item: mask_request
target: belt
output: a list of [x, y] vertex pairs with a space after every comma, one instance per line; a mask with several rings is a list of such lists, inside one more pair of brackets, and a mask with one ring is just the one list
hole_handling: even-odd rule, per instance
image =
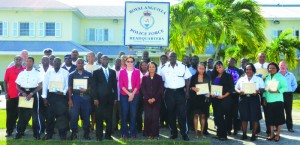
[[73, 93], [73, 95], [82, 96], [80, 97], [84, 96], [88, 96], [88, 94], [86, 93]]
[[20, 88], [26, 92], [28, 92], [36, 89], [36, 87], [34, 88], [24, 88], [22, 87]]
[[166, 89], [174, 91], [180, 91], [184, 90], [184, 87], [180, 88], [173, 89], [171, 88], [166, 88]]
[[133, 92], [132, 89], [128, 89], [128, 92], [132, 93]]

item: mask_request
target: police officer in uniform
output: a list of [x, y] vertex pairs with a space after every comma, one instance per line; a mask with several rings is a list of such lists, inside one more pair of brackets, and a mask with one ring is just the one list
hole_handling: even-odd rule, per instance
[[18, 76], [16, 80], [17, 88], [17, 89], [20, 93], [20, 96], [22, 96], [26, 97], [26, 100], [30, 100], [34, 97], [33, 104], [33, 108], [19, 108], [19, 119], [17, 125], [17, 133], [15, 137], [15, 139], [23, 138], [22, 137], [23, 135], [31, 116], [32, 116], [33, 120], [33, 134], [36, 139], [40, 139], [40, 135], [44, 124], [39, 121], [42, 120], [42, 119], [39, 107], [42, 103], [42, 101], [40, 97], [37, 92], [41, 89], [41, 79], [39, 73], [39, 71], [33, 68], [34, 61], [34, 57], [28, 57], [26, 61], [26, 70], [22, 71]]
[[[84, 139], [88, 140], [92, 139], [89, 136], [90, 115], [91, 105], [91, 97], [89, 92], [90, 92], [92, 74], [84, 69], [84, 60], [80, 58], [79, 57], [76, 63], [77, 67], [77, 69], [70, 74], [69, 79], [69, 90], [68, 94], [69, 100], [68, 102], [70, 110], [71, 118], [70, 123], [70, 127], [72, 131], [70, 138], [72, 140], [77, 138], [78, 127], [78, 123], [79, 113], [82, 118], [83, 121]], [[86, 79], [87, 81], [87, 88], [83, 88], [79, 87], [78, 88], [74, 88], [74, 80], [77, 79]]]
[[[54, 69], [51, 69], [46, 72], [45, 77], [43, 83], [43, 90], [42, 95], [44, 103], [44, 104], [47, 108], [46, 114], [46, 130], [47, 134], [44, 138], [45, 140], [52, 139], [52, 137], [54, 130], [54, 126], [58, 127], [59, 135], [61, 140], [65, 140], [67, 135], [68, 121], [68, 98], [66, 94], [68, 90], [68, 86], [69, 72], [61, 67], [61, 59], [56, 57], [54, 60]], [[50, 88], [50, 84], [53, 82], [59, 83], [62, 83], [62, 89], [60, 89]]]
[[[166, 89], [165, 94], [165, 102], [167, 110], [168, 118], [168, 122], [171, 130], [171, 134], [170, 139], [175, 139], [179, 136], [178, 135], [176, 124], [176, 118], [178, 118], [179, 122], [180, 131], [183, 138], [183, 140], [188, 141], [189, 139], [187, 132], [188, 131], [186, 123], [186, 100], [189, 96], [189, 78], [192, 76], [189, 70], [186, 65], [185, 65], [181, 62], [177, 61], [177, 57], [176, 53], [172, 52], [171, 54], [170, 52], [169, 58], [170, 62], [166, 63], [164, 67], [162, 68], [161, 73], [162, 77], [164, 81], [164, 85]], [[184, 87], [186, 87], [186, 92], [184, 88]], [[178, 115], [177, 117], [175, 116]]]

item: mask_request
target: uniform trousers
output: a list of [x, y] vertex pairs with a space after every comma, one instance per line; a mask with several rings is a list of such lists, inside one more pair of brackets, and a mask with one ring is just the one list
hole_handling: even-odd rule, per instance
[[173, 136], [177, 136], [178, 134], [177, 128], [176, 125], [176, 117], [178, 118], [180, 130], [181, 135], [183, 136], [187, 135], [187, 131], [188, 131], [187, 127], [186, 104], [186, 99], [185, 95], [184, 88], [174, 89], [168, 89], [168, 87], [165, 91], [165, 101], [167, 110], [168, 120], [169, 126], [171, 130], [171, 135]]
[[67, 134], [68, 126], [69, 122], [68, 118], [69, 114], [68, 107], [68, 99], [66, 95], [59, 95], [54, 93], [48, 92], [47, 101], [48, 99], [48, 106], [46, 110], [47, 115], [46, 120], [46, 128], [47, 134], [51, 137], [52, 137], [54, 130], [55, 126], [56, 126], [59, 132], [59, 136], [62, 138], [66, 138]]
[[284, 106], [286, 117], [286, 125], [288, 129], [293, 129], [292, 111], [293, 97], [293, 93], [291, 92], [285, 92], [284, 94], [283, 92], [284, 98]]

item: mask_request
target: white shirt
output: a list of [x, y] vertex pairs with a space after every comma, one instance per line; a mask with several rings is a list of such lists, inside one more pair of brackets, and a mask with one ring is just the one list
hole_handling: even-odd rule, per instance
[[132, 71], [126, 70], [127, 71], [128, 81], [128, 89], [132, 89], [131, 77], [133, 72], [133, 69]]
[[[44, 79], [44, 75], [45, 77], [46, 72], [43, 67], [43, 66], [38, 69], [40, 74], [41, 81], [45, 80]], [[48, 67], [47, 71], [54, 68], [53, 67], [53, 66], [48, 65], [50, 66]]]
[[23, 88], [34, 88], [38, 86], [38, 85], [41, 81], [40, 75], [39, 71], [38, 71], [33, 68], [31, 69], [33, 70], [29, 71], [25, 70], [20, 72], [20, 73], [17, 78], [15, 82]]
[[105, 76], [106, 74], [106, 72], [109, 78], [109, 71], [108, 67], [106, 68], [102, 67], [102, 69]]
[[192, 76], [187, 66], [178, 61], [177, 62], [174, 67], [174, 69], [171, 65], [170, 62], [167, 62], [163, 68], [161, 70], [161, 72], [160, 72], [163, 79], [165, 88], [176, 89], [181, 88], [185, 86], [185, 80], [190, 78]]
[[254, 75], [253, 76], [249, 82], [248, 78], [246, 74], [245, 76], [241, 77], [237, 82], [235, 86], [235, 89], [241, 90], [241, 89], [243, 85], [243, 83], [255, 83], [256, 85], [256, 90], [259, 90], [261, 88], [265, 88], [265, 85], [262, 78], [259, 77]]
[[64, 84], [63, 87], [63, 91], [61, 91], [65, 94], [64, 95], [66, 94], [68, 90], [68, 86], [69, 72], [66, 70], [62, 68], [60, 68], [58, 72], [54, 72], [56, 71], [53, 69], [47, 71], [44, 78], [43, 85], [42, 96], [43, 98], [47, 98], [47, 90], [48, 90], [50, 86], [50, 82], [62, 82]]
[[264, 64], [261, 64], [258, 62], [254, 64], [254, 67], [257, 69], [262, 68], [267, 69], [269, 63], [265, 62]]
[[84, 70], [85, 70], [91, 73], [99, 68], [100, 67], [94, 64], [92, 66], [91, 64], [87, 64], [85, 65], [84, 66]]

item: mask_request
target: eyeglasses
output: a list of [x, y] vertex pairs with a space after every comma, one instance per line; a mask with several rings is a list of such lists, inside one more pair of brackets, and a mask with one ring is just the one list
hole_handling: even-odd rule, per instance
[[125, 61], [128, 63], [133, 63], [133, 61]]

